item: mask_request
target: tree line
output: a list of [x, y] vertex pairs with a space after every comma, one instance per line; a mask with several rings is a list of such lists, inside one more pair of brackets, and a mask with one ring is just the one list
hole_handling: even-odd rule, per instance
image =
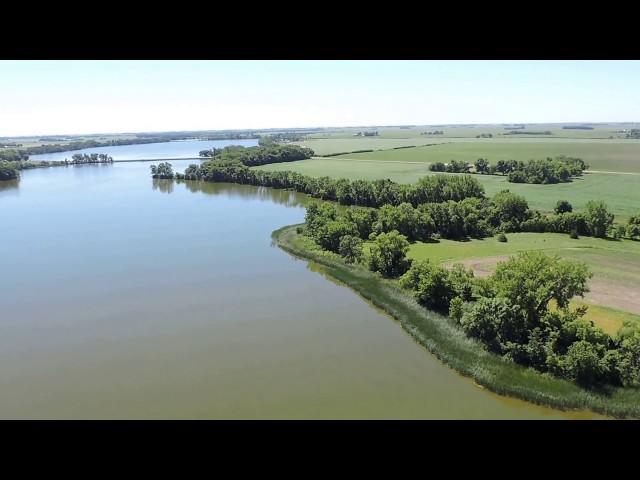
[[200, 165], [189, 165], [183, 174], [177, 174], [176, 178], [180, 179], [235, 183], [294, 190], [320, 199], [336, 201], [341, 204], [377, 207], [387, 204], [396, 205], [407, 202], [414, 206], [428, 202], [458, 201], [468, 197], [484, 197], [484, 189], [478, 181], [470, 176], [451, 176], [437, 175], [424, 177], [414, 184], [399, 184], [387, 179], [370, 181], [364, 180], [332, 179], [328, 177], [313, 177], [290, 171], [273, 171], [253, 170], [238, 161], [216, 160], [205, 161]]
[[71, 160], [66, 159], [62, 161], [43, 161], [21, 160], [12, 161], [0, 160], [0, 180], [7, 180], [19, 178], [19, 171], [36, 168], [45, 168], [61, 166], [88, 164], [109, 164], [113, 163], [113, 158], [106, 154], [91, 153], [93, 154], [74, 154]]
[[200, 151], [199, 155], [202, 157], [210, 157], [221, 162], [237, 162], [248, 167], [269, 164], [295, 161], [307, 159], [313, 156], [313, 150], [308, 148], [297, 145], [287, 145], [270, 144], [261, 146], [247, 147], [234, 145], [225, 147], [221, 149], [211, 148], [213, 149]]
[[395, 207], [386, 204], [379, 211], [355, 206], [342, 213], [331, 203], [315, 203], [308, 206], [303, 227], [299, 227], [298, 232], [310, 238], [322, 249], [339, 254], [346, 263], [359, 263], [387, 278], [395, 279], [426, 308], [447, 314], [468, 336], [476, 338], [490, 351], [514, 362], [573, 381], [585, 386], [611, 385], [640, 386], [640, 328], [628, 325], [613, 339], [585, 318], [586, 308], [569, 309], [570, 300], [587, 292], [587, 281], [591, 275], [584, 264], [563, 260], [536, 252], [525, 253], [499, 264], [494, 274], [486, 279], [475, 278], [473, 272], [458, 264], [449, 270], [427, 261], [413, 261], [406, 256], [412, 236], [420, 236], [422, 232], [438, 229], [427, 209], [415, 211], [408, 203]]
[[493, 165], [487, 159], [479, 158], [472, 165], [465, 161], [451, 160], [450, 163], [436, 162], [429, 165], [430, 171], [453, 173], [473, 173], [485, 175], [506, 175], [510, 183], [550, 184], [570, 182], [573, 177], [582, 175], [584, 170], [588, 169], [589, 165], [579, 158], [559, 156], [557, 157], [538, 160], [530, 160], [526, 162], [513, 160], [499, 160]]

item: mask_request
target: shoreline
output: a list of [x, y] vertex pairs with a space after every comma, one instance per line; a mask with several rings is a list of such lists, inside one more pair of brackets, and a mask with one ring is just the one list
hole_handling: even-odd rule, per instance
[[488, 352], [480, 343], [466, 336], [449, 318], [426, 309], [418, 304], [415, 300], [392, 281], [383, 279], [361, 266], [353, 266], [345, 264], [338, 255], [318, 249], [307, 249], [300, 241], [302, 236], [296, 233], [297, 224], [280, 228], [272, 232], [272, 239], [277, 246], [293, 256], [321, 265], [325, 274], [348, 287], [395, 319], [410, 336], [446, 365], [461, 374], [474, 380], [478, 386], [500, 395], [514, 397], [534, 404], [566, 411], [573, 410], [586, 410], [616, 418], [640, 418], [640, 389], [626, 388], [614, 388], [607, 394], [584, 389], [571, 382], [526, 368]]

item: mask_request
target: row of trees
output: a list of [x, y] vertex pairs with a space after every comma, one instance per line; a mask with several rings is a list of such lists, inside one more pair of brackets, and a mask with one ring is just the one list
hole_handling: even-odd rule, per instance
[[113, 158], [106, 154], [94, 154], [76, 154], [72, 156], [72, 160], [66, 159], [62, 161], [40, 161], [22, 160], [12, 161], [0, 160], [0, 180], [14, 179], [19, 177], [19, 171], [36, 168], [44, 168], [62, 166], [101, 163], [99, 164], [113, 163]]
[[[425, 202], [414, 207], [411, 203], [405, 202], [398, 205], [386, 204], [379, 208], [353, 207], [339, 214], [332, 204], [323, 208], [333, 214], [321, 216], [325, 222], [335, 220], [343, 225], [345, 230], [366, 241], [373, 234], [387, 233], [396, 230], [410, 241], [419, 241], [428, 242], [438, 238], [462, 240], [469, 238], [482, 238], [503, 232], [539, 232], [562, 233], [600, 237], [615, 236], [612, 232], [613, 215], [607, 211], [606, 205], [602, 202], [592, 201], [588, 203], [585, 212], [579, 213], [572, 212], [569, 202], [558, 202], [568, 205], [568, 211], [562, 210], [555, 215], [545, 216], [538, 211], [530, 210], [525, 199], [507, 190], [500, 192], [491, 198], [470, 197], [459, 201]], [[326, 234], [332, 239], [325, 241], [319, 237], [315, 238], [325, 248], [337, 252], [339, 229]], [[640, 224], [634, 223], [630, 229], [634, 232], [640, 230]], [[313, 213], [315, 207], [309, 207]]]
[[238, 162], [230, 161], [212, 160], [199, 165], [190, 165], [179, 178], [195, 180], [200, 179], [209, 181], [237, 183], [289, 189], [308, 194], [319, 199], [336, 201], [341, 204], [377, 207], [388, 204], [397, 205], [407, 202], [414, 206], [428, 202], [443, 202], [449, 200], [457, 201], [470, 197], [484, 198], [484, 189], [477, 180], [470, 176], [425, 176], [414, 184], [399, 184], [387, 179], [371, 181], [362, 180], [334, 179], [327, 177], [313, 177], [289, 171], [271, 171], [253, 170]]
[[312, 157], [314, 152], [311, 149], [297, 145], [280, 145], [272, 143], [266, 145], [250, 147], [238, 146], [230, 146], [219, 149], [204, 150], [200, 152], [200, 156], [205, 157], [210, 157], [222, 162], [238, 162], [247, 166], [255, 166], [276, 163], [295, 161], [307, 159]]
[[[640, 385], [640, 329], [628, 326], [615, 338], [608, 336], [591, 322], [583, 319], [587, 307], [570, 310], [570, 300], [587, 292], [587, 281], [591, 276], [584, 264], [563, 260], [538, 253], [526, 253], [498, 265], [496, 272], [487, 279], [476, 279], [471, 271], [458, 264], [449, 270], [426, 261], [412, 262], [406, 255], [410, 244], [408, 236], [396, 229], [386, 230], [392, 226], [411, 229], [421, 222], [429, 224], [428, 220], [412, 218], [412, 207], [405, 203], [394, 213], [385, 206], [377, 212], [372, 209], [354, 207], [343, 213], [330, 203], [314, 204], [307, 207], [305, 233], [322, 248], [340, 254], [347, 263], [359, 263], [387, 278], [399, 278], [399, 284], [413, 294], [419, 303], [427, 308], [446, 313], [470, 336], [478, 339], [492, 352], [523, 365], [589, 386], [605, 384], [622, 385]], [[395, 223], [384, 223], [397, 215]]]
[[76, 154], [72, 155], [72, 160], [68, 161], [66, 158], [63, 162], [66, 164], [78, 164], [101, 163], [113, 163], [113, 158], [107, 154], [99, 153], [93, 153], [89, 154]]
[[429, 169], [432, 171], [452, 173], [474, 173], [488, 175], [495, 175], [500, 174], [508, 176], [508, 181], [514, 183], [548, 184], [570, 182], [573, 177], [581, 175], [589, 167], [582, 159], [578, 158], [559, 156], [554, 159], [549, 157], [542, 160], [531, 160], [527, 162], [512, 160], [499, 160], [494, 166], [487, 159], [479, 158], [472, 167], [468, 162], [453, 160], [449, 163], [437, 162], [430, 164]]

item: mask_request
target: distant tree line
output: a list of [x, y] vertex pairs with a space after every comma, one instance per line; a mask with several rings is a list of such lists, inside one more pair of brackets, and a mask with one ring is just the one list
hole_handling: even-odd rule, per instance
[[444, 131], [440, 130], [437, 130], [433, 131], [429, 131], [421, 132], [421, 135], [443, 135], [444, 133]]
[[273, 144], [279, 144], [296, 142], [303, 141], [307, 136], [302, 134], [296, 133], [287, 132], [283, 133], [270, 134], [265, 136], [261, 136], [259, 142], [259, 146], [269, 146]]
[[632, 129], [626, 134], [626, 138], [636, 139], [640, 139], [640, 129]]
[[506, 135], [552, 135], [552, 131], [520, 131], [512, 130], [505, 133], [503, 134]]
[[593, 130], [594, 128], [595, 127], [587, 126], [582, 126], [579, 125], [575, 126], [564, 126], [561, 128], [565, 129], [584, 130]]
[[493, 135], [490, 133], [483, 133], [475, 136], [477, 137], [475, 138], [493, 138]]
[[76, 141], [65, 144], [53, 144], [29, 147], [23, 150], [28, 155], [32, 155], [80, 150], [88, 148], [128, 145], [167, 142], [171, 140], [158, 137], [154, 137], [150, 138], [117, 139], [102, 141], [90, 140]]
[[62, 161], [40, 161], [22, 160], [12, 161], [0, 160], [0, 180], [8, 180], [18, 178], [20, 170], [24, 170], [36, 168], [45, 168], [61, 166], [88, 164], [108, 164], [113, 163], [113, 158], [106, 154], [101, 154], [93, 153], [91, 154], [74, 154], [71, 160], [66, 159]]
[[270, 144], [261, 146], [248, 147], [231, 145], [220, 149], [213, 148], [209, 150], [204, 150], [199, 152], [200, 157], [210, 157], [222, 162], [238, 162], [247, 166], [255, 166], [276, 163], [295, 161], [311, 158], [314, 152], [311, 149], [297, 145], [284, 145]]
[[430, 171], [453, 173], [473, 173], [487, 175], [495, 175], [499, 174], [508, 176], [508, 181], [512, 183], [553, 184], [570, 182], [572, 177], [579, 176], [589, 167], [582, 159], [563, 156], [559, 156], [554, 159], [549, 157], [542, 160], [531, 160], [527, 162], [512, 160], [500, 160], [493, 165], [486, 159], [480, 158], [472, 165], [467, 162], [454, 160], [447, 164], [440, 162], [435, 162], [429, 165]]

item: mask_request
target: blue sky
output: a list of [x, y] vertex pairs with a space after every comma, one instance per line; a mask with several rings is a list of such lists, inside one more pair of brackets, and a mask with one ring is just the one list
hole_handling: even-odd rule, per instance
[[477, 123], [614, 122], [640, 121], [640, 61], [39, 61], [0, 61], [0, 136], [151, 131], [367, 125]]

